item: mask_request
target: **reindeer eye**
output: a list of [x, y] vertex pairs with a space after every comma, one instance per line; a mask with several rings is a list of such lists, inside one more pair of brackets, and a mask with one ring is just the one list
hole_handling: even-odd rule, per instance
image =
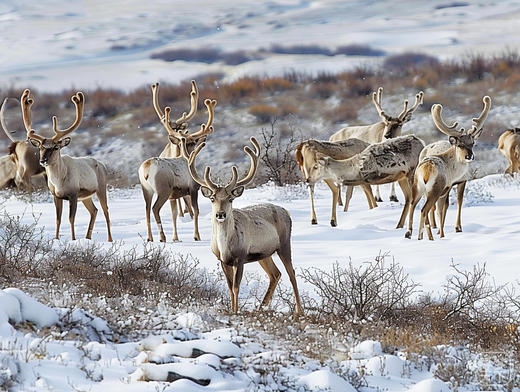
[[215, 200], [215, 198], [216, 197], [212, 196], [209, 198], [211, 202], [214, 202]]
[[55, 145], [53, 149], [55, 150], [58, 150], [59, 148], [59, 146], [57, 145], [56, 146]]
[[318, 166], [317, 162], [313, 167], [314, 169], [318, 169], [319, 164]]

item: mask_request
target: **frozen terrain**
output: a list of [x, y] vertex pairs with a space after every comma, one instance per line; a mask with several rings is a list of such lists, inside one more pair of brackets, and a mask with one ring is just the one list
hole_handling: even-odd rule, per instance
[[53, 0], [42, 2], [5, 0], [0, 3], [0, 25], [5, 33], [0, 36], [0, 85], [25, 87], [29, 85], [44, 90], [59, 90], [72, 87], [78, 88], [115, 87], [127, 90], [159, 80], [176, 83], [209, 72], [224, 73], [230, 79], [252, 74], [280, 74], [293, 70], [300, 72], [337, 71], [361, 64], [371, 64], [381, 58], [337, 55], [284, 55], [268, 53], [260, 59], [246, 62], [237, 66], [178, 61], [172, 63], [150, 59], [150, 55], [167, 49], [194, 48], [216, 48], [225, 51], [270, 49], [271, 45], [318, 45], [331, 49], [350, 44], [364, 45], [393, 54], [409, 51], [421, 51], [443, 59], [475, 53], [498, 53], [506, 48], [519, 49], [516, 34], [520, 25], [520, 2], [515, 0], [495, 2], [483, 1], [399, 1], [390, 7], [387, 1], [326, 1], [280, 0], [250, 4], [234, 0], [211, 2], [197, 0], [188, 2], [159, 0], [151, 2], [131, 0], [73, 2], [61, 0]]

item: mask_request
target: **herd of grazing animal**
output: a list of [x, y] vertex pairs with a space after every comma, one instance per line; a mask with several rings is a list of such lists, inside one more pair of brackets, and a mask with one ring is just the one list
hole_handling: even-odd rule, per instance
[[[439, 234], [443, 238], [449, 191], [453, 186], [458, 185], [458, 206], [456, 231], [462, 231], [461, 208], [465, 184], [472, 176], [468, 163], [473, 160], [473, 145], [480, 135], [491, 106], [490, 96], [483, 97], [484, 108], [467, 131], [456, 123], [449, 125], [443, 120], [441, 104], [432, 105], [431, 111], [434, 125], [449, 138], [426, 146], [416, 135], [401, 136], [402, 128], [423, 101], [423, 92], [416, 93], [414, 105], [409, 108], [407, 99], [398, 117], [391, 117], [382, 110], [382, 87], [371, 96], [381, 121], [374, 124], [344, 128], [332, 135], [328, 141], [309, 139], [298, 145], [295, 152], [297, 162], [308, 185], [311, 205], [311, 224], [317, 224], [313, 195], [315, 184], [324, 179], [332, 192], [331, 226], [337, 226], [336, 206], [341, 203], [341, 185], [347, 186], [344, 205], [347, 211], [354, 186], [361, 186], [366, 196], [369, 208], [374, 208], [381, 199], [377, 190], [374, 198], [371, 186], [392, 183], [391, 201], [397, 201], [393, 183], [398, 182], [406, 200], [396, 228], [403, 228], [408, 215], [409, 222], [406, 237], [411, 239], [414, 209], [423, 195], [427, 199], [420, 213], [418, 239], [422, 239], [425, 227], [429, 239], [434, 240], [431, 229], [436, 227], [435, 212], [439, 221]], [[178, 241], [176, 219], [183, 211], [180, 201], [184, 200], [186, 211], [193, 217], [195, 241], [201, 240], [198, 228], [198, 190], [211, 201], [212, 214], [211, 250], [220, 261], [230, 293], [232, 310], [237, 313], [239, 288], [245, 263], [258, 261], [271, 281], [261, 305], [269, 304], [281, 274], [272, 259], [274, 252], [278, 254], [290, 278], [296, 301], [296, 314], [302, 312], [291, 254], [291, 217], [285, 209], [272, 204], [261, 204], [239, 209], [232, 208], [233, 200], [242, 195], [246, 185], [252, 181], [259, 166], [260, 147], [255, 138], [251, 138], [252, 147], [243, 147], [251, 162], [249, 172], [240, 180], [236, 166], [231, 169], [232, 178], [226, 186], [212, 181], [209, 165], [200, 176], [194, 163], [212, 131], [216, 100], [205, 99], [209, 119], [195, 132], [189, 133], [189, 122], [196, 114], [199, 95], [196, 83], [192, 81], [190, 96], [191, 110], [172, 121], [170, 107], [161, 107], [159, 103], [159, 83], [152, 84], [152, 102], [160, 122], [168, 133], [168, 142], [160, 155], [146, 160], [140, 165], [138, 172], [145, 204], [148, 241], [153, 241], [150, 216], [153, 211], [161, 242], [166, 242], [159, 211], [169, 199], [173, 221], [173, 241]], [[75, 240], [74, 222], [78, 201], [82, 201], [91, 215], [86, 238], [91, 238], [97, 211], [91, 196], [97, 195], [106, 219], [108, 242], [112, 240], [106, 193], [108, 172], [104, 164], [90, 157], [71, 157], [60, 153], [71, 141], [69, 134], [78, 128], [82, 120], [85, 101], [84, 93], [78, 92], [71, 97], [76, 113], [73, 123], [67, 129], [59, 129], [56, 115], [52, 119], [54, 135], [51, 139], [38, 134], [32, 127], [31, 105], [35, 102], [27, 88], [22, 94], [20, 102], [23, 121], [26, 131], [27, 140], [16, 140], [7, 126], [4, 115], [7, 97], [0, 108], [0, 124], [11, 142], [8, 155], [0, 158], [0, 188], [12, 184], [21, 189], [32, 191], [31, 179], [43, 175], [54, 198], [56, 213], [56, 237], [58, 239], [64, 200], [68, 200], [71, 235]], [[520, 128], [506, 130], [500, 137], [498, 149], [510, 161], [506, 173], [512, 174], [520, 170]]]

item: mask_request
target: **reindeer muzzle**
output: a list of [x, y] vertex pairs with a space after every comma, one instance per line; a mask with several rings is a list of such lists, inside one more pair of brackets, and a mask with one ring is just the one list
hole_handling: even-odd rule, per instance
[[216, 211], [215, 217], [218, 223], [219, 222], [224, 222], [226, 219], [226, 212], [222, 211], [218, 211], [217, 213]]

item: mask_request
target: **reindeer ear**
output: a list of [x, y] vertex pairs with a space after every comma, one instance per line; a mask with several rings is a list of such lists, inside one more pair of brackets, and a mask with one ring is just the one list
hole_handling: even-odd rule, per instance
[[177, 145], [179, 145], [179, 139], [172, 135], [168, 135], [169, 140], [172, 144]]
[[235, 198], [239, 197], [243, 194], [244, 188], [245, 190], [244, 186], [239, 186], [235, 188], [231, 191], [232, 196], [236, 197]]
[[452, 145], [456, 145], [457, 141], [457, 138], [454, 136], [450, 136], [449, 139], [450, 144]]
[[70, 144], [71, 140], [70, 136], [65, 138], [59, 141], [59, 144], [60, 148], [66, 147], [66, 146]]
[[41, 143], [39, 140], [33, 138], [29, 138], [29, 142], [35, 147], [40, 147]]
[[205, 186], [201, 186], [201, 192], [204, 197], [208, 198], [212, 197], [213, 193], [213, 191], [209, 188]]

